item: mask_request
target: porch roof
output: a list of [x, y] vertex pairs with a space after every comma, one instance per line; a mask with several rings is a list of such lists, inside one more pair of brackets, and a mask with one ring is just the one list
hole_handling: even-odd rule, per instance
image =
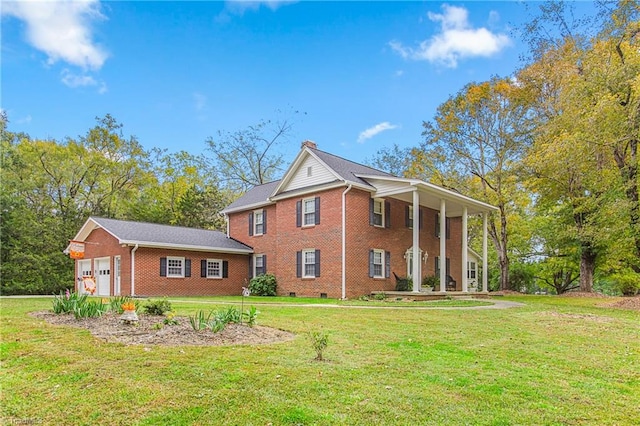
[[377, 189], [372, 196], [383, 198], [388, 197], [402, 200], [411, 204], [413, 199], [413, 192], [417, 190], [419, 197], [419, 204], [434, 210], [440, 211], [440, 200], [444, 199], [446, 203], [446, 217], [461, 217], [465, 206], [468, 214], [474, 214], [487, 213], [498, 210], [496, 207], [455, 192], [421, 180], [395, 177], [389, 177], [374, 175], [357, 175]]

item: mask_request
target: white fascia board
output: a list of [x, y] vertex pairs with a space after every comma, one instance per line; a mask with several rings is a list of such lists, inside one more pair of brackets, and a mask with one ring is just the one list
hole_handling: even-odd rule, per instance
[[[271, 197], [270, 199], [273, 201], [278, 201], [283, 200], [289, 198], [315, 193], [332, 189], [337, 188], [344, 187], [349, 184], [343, 180], [338, 181], [334, 181], [327, 184], [319, 185], [311, 187], [302, 188]], [[361, 185], [359, 186], [368, 191], [371, 189], [369, 188], [365, 188]], [[353, 186], [356, 187], [355, 183]]]
[[225, 209], [220, 211], [220, 214], [224, 214], [228, 215], [230, 213], [234, 213], [261, 208], [274, 204], [274, 203], [268, 200], [266, 201], [260, 202], [242, 206], [231, 209]]
[[192, 251], [213, 252], [218, 253], [241, 254], [249, 254], [253, 253], [253, 249], [237, 249], [213, 247], [185, 245], [181, 244], [159, 243], [139, 241], [119, 240], [119, 244], [133, 246], [137, 245], [144, 248], [172, 249]]
[[446, 200], [459, 202], [460, 204], [475, 207], [481, 211], [496, 211], [500, 210], [496, 207], [478, 200], [469, 197], [440, 187], [436, 185], [421, 181], [417, 181], [415, 185], [416, 187], [438, 195]]
[[315, 159], [322, 165], [338, 180], [345, 180], [340, 176], [330, 167], [316, 155], [307, 147], [305, 146], [299, 153], [286, 172], [284, 176], [269, 198], [272, 199], [277, 196], [282, 189], [286, 187], [292, 178], [302, 162], [303, 162], [307, 155], [311, 156]]

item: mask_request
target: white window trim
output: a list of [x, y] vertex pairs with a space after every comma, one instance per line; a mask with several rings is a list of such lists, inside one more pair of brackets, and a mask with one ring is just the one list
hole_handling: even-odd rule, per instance
[[[264, 270], [264, 254], [256, 254], [254, 255], [253, 256], [253, 276], [255, 277], [259, 275], [258, 272], [257, 259], [260, 258], [263, 260], [263, 264], [262, 267]], [[266, 271], [264, 271], [259, 274], [266, 274]]]
[[[315, 267], [316, 261], [315, 256], [316, 250], [314, 249], [304, 249], [306, 250], [302, 250], [302, 278], [316, 278], [316, 272]], [[309, 252], [313, 254], [314, 275], [307, 275], [306, 270], [306, 266], [308, 265], [306, 262], [306, 256]]]
[[[477, 262], [475, 261], [468, 261], [467, 273], [468, 275], [468, 280], [477, 280]], [[475, 277], [471, 277], [471, 272], [475, 272]]]
[[[310, 227], [315, 226], [316, 218], [315, 197], [311, 197], [313, 198], [307, 198], [302, 200], [302, 227]], [[314, 221], [313, 219], [312, 223], [307, 224], [306, 221], [307, 214], [310, 214], [313, 213]], [[310, 202], [313, 207], [313, 211], [311, 212], [307, 212], [306, 209], [307, 202]]]
[[[223, 277], [223, 261], [220, 259], [206, 259], [206, 278], [209, 279], [222, 279]], [[209, 274], [209, 262], [218, 262], [219, 264], [219, 276]]]
[[[167, 256], [166, 258], [167, 262], [166, 271], [166, 277], [169, 278], [184, 278], [185, 276], [185, 258], [183, 257], [173, 257]], [[170, 261], [172, 260], [179, 260], [181, 263], [181, 271], [180, 275], [172, 274], [170, 272]]]
[[[385, 272], [385, 250], [379, 249], [373, 249], [373, 254], [374, 252], [373, 260], [374, 268], [373, 278], [384, 278], [386, 277]], [[375, 265], [378, 265], [375, 263], [376, 255], [376, 254], [380, 254], [381, 275], [376, 275], [375, 272]]]
[[384, 228], [385, 226], [385, 200], [380, 198], [374, 198], [373, 211], [374, 218], [377, 215], [375, 211], [376, 206], [376, 202], [380, 204], [380, 211], [381, 222], [379, 225], [374, 223], [374, 226]]
[[[258, 209], [260, 210], [255, 210], [253, 213], [254, 216], [253, 221], [253, 235], [256, 236], [263, 235], [264, 233], [264, 214], [263, 209]], [[262, 224], [262, 231], [258, 232], [257, 228], [259, 224]], [[261, 218], [261, 223], [258, 223], [257, 218], [259, 214]]]

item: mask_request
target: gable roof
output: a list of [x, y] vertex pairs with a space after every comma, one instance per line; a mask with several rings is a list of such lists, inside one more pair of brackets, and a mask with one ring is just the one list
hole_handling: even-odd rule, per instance
[[251, 209], [259, 208], [273, 203], [269, 199], [270, 196], [281, 181], [277, 180], [272, 182], [253, 187], [244, 194], [221, 211], [221, 213], [226, 213], [238, 210]]
[[365, 165], [360, 164], [320, 150], [306, 147], [309, 151], [317, 156], [319, 160], [320, 160], [333, 170], [340, 178], [348, 183], [353, 183], [367, 186], [371, 186], [368, 182], [357, 176], [360, 175], [365, 175], [387, 177], [395, 177], [394, 175]]
[[101, 228], [118, 240], [120, 245], [136, 245], [147, 247], [230, 253], [253, 253], [252, 248], [234, 239], [228, 237], [223, 233], [218, 231], [184, 227], [164, 225], [142, 222], [128, 221], [95, 217], [89, 217], [75, 237], [73, 241], [84, 241], [94, 229]]

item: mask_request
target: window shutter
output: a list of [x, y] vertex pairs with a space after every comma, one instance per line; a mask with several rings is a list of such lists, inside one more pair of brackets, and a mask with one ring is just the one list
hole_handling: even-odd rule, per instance
[[410, 226], [410, 208], [407, 204], [405, 207], [405, 225], [408, 229]]
[[249, 271], [248, 275], [250, 279], [253, 278], [253, 255], [250, 255], [248, 259], [248, 265]]
[[434, 259], [435, 263], [434, 264], [434, 275], [439, 278], [439, 258], [437, 255]]
[[370, 198], [369, 203], [369, 213], [370, 225], [374, 225], [374, 202], [373, 198]]
[[320, 197], [315, 197], [315, 223], [316, 225], [320, 224]]
[[191, 259], [185, 259], [185, 277], [191, 277]]
[[422, 229], [423, 227], [423, 213], [422, 209], [419, 209], [419, 229]]
[[161, 257], [160, 260], [160, 276], [162, 277], [166, 277], [167, 275], [167, 261], [166, 257]]
[[370, 278], [374, 277], [374, 251], [371, 249], [369, 252], [369, 276]]
[[207, 266], [207, 260], [203, 259], [202, 261], [201, 259], [201, 277], [206, 277], [207, 275], [207, 270], [206, 272]]
[[450, 239], [450, 218], [446, 218], [446, 239]]
[[385, 277], [388, 278], [390, 277], [390, 254], [392, 254], [388, 251], [385, 251]]
[[296, 227], [301, 227], [302, 225], [302, 201], [300, 200], [296, 202]]
[[267, 255], [265, 254], [262, 255], [263, 261], [263, 273], [266, 274], [267, 272]]
[[390, 228], [391, 226], [390, 219], [391, 221], [390, 208], [390, 203], [389, 201], [385, 201], [384, 205], [385, 209], [385, 226], [386, 228]]
[[250, 212], [248, 218], [249, 236], [253, 236], [254, 226], [253, 227], [254, 216], [253, 212]]
[[267, 232], [267, 211], [265, 210], [264, 209], [262, 213], [263, 217], [263, 234], [266, 234]]
[[315, 251], [315, 277], [320, 277], [320, 251], [321, 250], [317, 249]]
[[446, 273], [447, 277], [450, 276], [450, 258], [446, 258]]
[[302, 276], [302, 253], [301, 251], [297, 251], [296, 254], [296, 276], [299, 278], [303, 277]]
[[228, 261], [224, 260], [222, 264], [222, 277], [224, 278], [228, 278]]

